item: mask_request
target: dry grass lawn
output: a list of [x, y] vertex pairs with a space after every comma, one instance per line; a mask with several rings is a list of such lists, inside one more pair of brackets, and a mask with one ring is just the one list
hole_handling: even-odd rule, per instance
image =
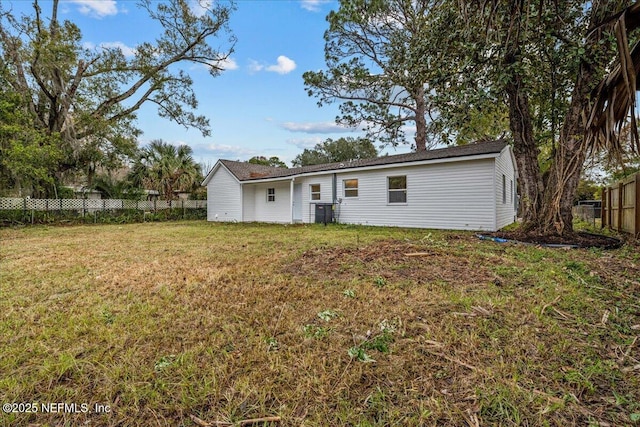
[[[633, 244], [614, 251], [550, 249], [480, 241], [470, 233], [343, 226], [295, 226], [182, 222], [142, 224], [0, 229], [0, 403], [31, 403], [38, 413], [24, 413], [25, 405], [0, 414], [0, 426], [147, 426], [242, 425], [243, 420], [276, 416], [276, 426], [640, 426], [640, 251]], [[96, 413], [94, 404], [109, 406], [110, 413]], [[76, 407], [50, 406], [58, 402]]]

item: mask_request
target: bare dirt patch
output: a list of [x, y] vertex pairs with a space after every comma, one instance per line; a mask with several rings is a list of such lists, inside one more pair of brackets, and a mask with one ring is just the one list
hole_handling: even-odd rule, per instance
[[460, 258], [447, 249], [394, 240], [384, 240], [366, 246], [356, 247], [316, 248], [307, 251], [287, 266], [285, 271], [292, 274], [319, 279], [333, 279], [346, 280], [358, 278], [362, 279], [369, 278], [373, 280], [380, 278], [390, 281], [410, 280], [418, 284], [429, 283], [437, 281], [468, 286], [468, 284], [491, 282], [495, 277], [486, 266], [480, 265], [469, 258]]

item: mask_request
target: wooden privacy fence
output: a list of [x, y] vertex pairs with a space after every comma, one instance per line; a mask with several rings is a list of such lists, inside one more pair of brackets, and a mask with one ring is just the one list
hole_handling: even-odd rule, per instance
[[630, 233], [640, 238], [640, 174], [636, 174], [613, 186], [604, 188], [602, 194], [602, 226], [616, 231]]
[[154, 212], [156, 211], [170, 209], [206, 209], [206, 200], [170, 200], [142, 201], [122, 199], [42, 199], [20, 198], [0, 198], [0, 210], [44, 211], [75, 211], [81, 213], [93, 213], [102, 211], [123, 210], [137, 210]]

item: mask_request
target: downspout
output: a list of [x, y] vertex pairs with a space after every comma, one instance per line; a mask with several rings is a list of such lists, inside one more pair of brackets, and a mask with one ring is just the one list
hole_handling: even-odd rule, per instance
[[332, 182], [332, 203], [335, 204], [337, 203], [337, 174], [335, 173], [333, 173]]
[[333, 172], [332, 181], [332, 206], [331, 208], [333, 212], [332, 211], [332, 216], [334, 220], [334, 222], [338, 223], [338, 219], [336, 215], [337, 211], [337, 174]]

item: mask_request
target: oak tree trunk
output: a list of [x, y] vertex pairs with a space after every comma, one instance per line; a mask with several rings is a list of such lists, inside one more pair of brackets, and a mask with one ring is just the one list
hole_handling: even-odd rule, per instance
[[[510, 78], [506, 86], [510, 119], [510, 128], [514, 141], [514, 153], [519, 171], [519, 177], [523, 223], [523, 231], [542, 235], [569, 235], [573, 233], [573, 222], [572, 210], [574, 198], [588, 150], [585, 141], [586, 113], [589, 109], [591, 91], [604, 76], [604, 67], [607, 55], [602, 54], [607, 45], [607, 34], [603, 31], [591, 31], [585, 41], [584, 47], [587, 53], [581, 59], [569, 107], [563, 122], [558, 143], [548, 175], [542, 176], [538, 161], [539, 151], [534, 141], [531, 114], [525, 89], [518, 70], [519, 34], [519, 23], [518, 7], [514, 7], [511, 31], [504, 61], [506, 69], [510, 70]], [[598, 9], [592, 12], [589, 28], [592, 28], [605, 17], [614, 13], [616, 9], [615, 2], [603, 2], [597, 4]]]

